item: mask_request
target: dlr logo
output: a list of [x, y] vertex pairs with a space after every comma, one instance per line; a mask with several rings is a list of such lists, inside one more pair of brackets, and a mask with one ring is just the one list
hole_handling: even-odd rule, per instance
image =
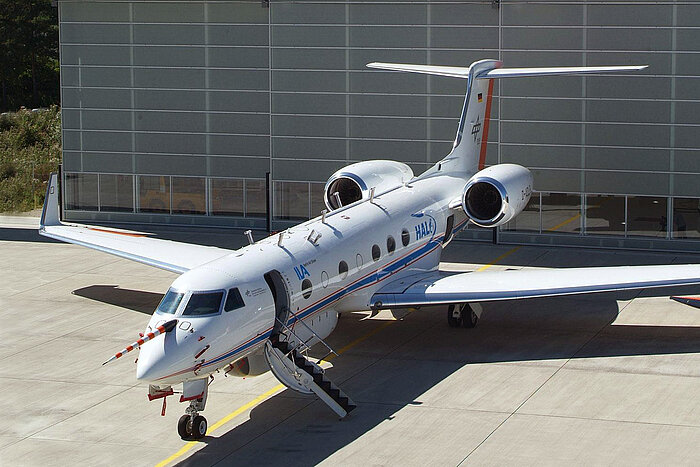
[[295, 272], [299, 280], [303, 280], [305, 276], [309, 276], [310, 278], [310, 274], [303, 264], [298, 267], [294, 267]]

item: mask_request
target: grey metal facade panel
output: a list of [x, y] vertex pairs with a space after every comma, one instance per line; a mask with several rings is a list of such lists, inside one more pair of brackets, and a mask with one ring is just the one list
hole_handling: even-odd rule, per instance
[[697, 179], [700, 174], [700, 67], [698, 63], [700, 6], [690, 3], [647, 1], [616, 2], [547, 0], [536, 2], [502, 0], [498, 9], [489, 1], [402, 1], [393, 3], [332, 1], [278, 1], [264, 9], [258, 1], [60, 1], [61, 79], [64, 115], [64, 170], [89, 172], [214, 176], [260, 179], [271, 169], [273, 180], [322, 182], [334, 169], [352, 161], [385, 158], [403, 160], [420, 172], [450, 151], [466, 84], [460, 80], [367, 70], [364, 65], [372, 60], [465, 66], [481, 58], [501, 58], [507, 66], [650, 64], [644, 72], [617, 76], [559, 77], [536, 79], [503, 80], [495, 84], [486, 163], [513, 162], [534, 167], [537, 190], [582, 193], [602, 192], [609, 182], [608, 193], [700, 197]]

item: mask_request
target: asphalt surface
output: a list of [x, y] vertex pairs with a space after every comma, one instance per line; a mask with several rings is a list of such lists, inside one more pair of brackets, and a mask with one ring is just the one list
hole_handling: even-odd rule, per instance
[[[358, 403], [358, 408], [342, 422], [319, 400], [276, 388], [279, 384], [270, 374], [246, 379], [218, 376], [212, 385], [205, 414], [211, 426], [224, 419], [201, 443], [184, 443], [176, 434], [176, 421], [186, 407], [170, 397], [164, 418], [160, 402], [148, 402], [146, 386], [136, 382], [133, 354], [103, 367], [102, 362], [134, 340], [176, 275], [75, 246], [46, 241], [35, 233], [35, 220], [2, 218], [0, 228], [0, 383], [4, 395], [0, 401], [0, 465], [155, 465], [165, 460], [174, 465], [510, 465], [613, 464], [621, 465], [700, 464], [700, 310], [668, 300], [668, 292], [631, 292], [484, 304], [484, 313], [476, 329], [449, 329], [443, 309], [423, 309], [395, 316], [386, 311], [370, 319], [368, 313], [344, 313], [328, 342], [342, 354], [331, 362], [326, 374]], [[499, 246], [455, 241], [444, 254], [444, 269], [476, 270], [500, 257], [490, 270], [529, 267], [561, 267], [700, 262], [700, 256], [557, 248]], [[241, 231], [166, 229], [161, 236], [233, 247], [246, 242]]]

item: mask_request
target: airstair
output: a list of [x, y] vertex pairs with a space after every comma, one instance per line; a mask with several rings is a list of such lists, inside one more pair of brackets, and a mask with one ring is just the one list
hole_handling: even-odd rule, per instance
[[[277, 320], [281, 327], [280, 332], [274, 335], [265, 343], [265, 356], [272, 372], [284, 385], [291, 389], [304, 394], [315, 394], [339, 416], [343, 418], [357, 406], [344, 392], [325, 376], [325, 370], [319, 365], [322, 360], [335, 352], [309, 327], [301, 319], [296, 322], [301, 323], [311, 332], [312, 336], [309, 340], [304, 341], [289, 327], [284, 323]], [[315, 337], [329, 350], [328, 354], [315, 363], [306, 356], [309, 349], [308, 342]]]

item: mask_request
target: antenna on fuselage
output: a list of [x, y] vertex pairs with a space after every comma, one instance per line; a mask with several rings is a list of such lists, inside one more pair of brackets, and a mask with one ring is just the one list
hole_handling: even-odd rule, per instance
[[248, 230], [244, 232], [244, 234], [247, 238], [249, 242], [250, 245], [254, 244], [254, 240], [253, 238], [252, 231], [250, 230]]

